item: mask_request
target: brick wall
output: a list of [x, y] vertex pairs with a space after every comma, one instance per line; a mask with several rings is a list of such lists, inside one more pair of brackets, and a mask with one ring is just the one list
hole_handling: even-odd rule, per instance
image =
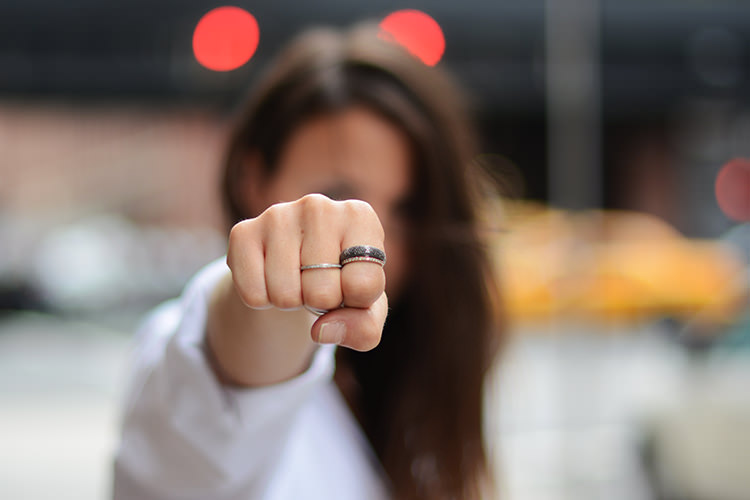
[[57, 103], [0, 102], [0, 211], [61, 223], [94, 213], [120, 213], [137, 222], [186, 226], [221, 226], [221, 212], [217, 190], [220, 160], [225, 139], [226, 122], [218, 115], [198, 110], [118, 105], [77, 105]]

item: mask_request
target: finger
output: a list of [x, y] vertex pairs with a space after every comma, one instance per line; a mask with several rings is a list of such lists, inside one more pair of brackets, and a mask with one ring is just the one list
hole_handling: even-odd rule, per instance
[[263, 248], [261, 235], [259, 229], [259, 223], [255, 218], [237, 223], [230, 232], [227, 255], [227, 264], [231, 271], [235, 288], [242, 301], [249, 307], [257, 309], [263, 309], [271, 307], [266, 288], [265, 281]]
[[[303, 233], [300, 255], [301, 265], [328, 264], [337, 264], [340, 250], [341, 218], [337, 203], [322, 195], [309, 195], [299, 200], [301, 205]], [[313, 269], [303, 271], [301, 275], [302, 297], [305, 305], [318, 309], [329, 310], [338, 308], [343, 300], [340, 273], [340, 269]]]
[[270, 303], [278, 308], [287, 310], [296, 309], [302, 306], [300, 270], [300, 255], [301, 233], [297, 214], [294, 206], [286, 203], [272, 206], [262, 214], [264, 233], [264, 258], [265, 284]]
[[379, 344], [388, 309], [387, 295], [383, 293], [369, 308], [351, 308], [347, 307], [333, 310], [318, 319], [312, 326], [311, 333], [313, 340], [319, 343], [329, 343], [338, 344], [359, 351], [367, 351], [373, 349]]
[[[341, 270], [341, 285], [343, 296], [343, 302], [346, 307], [367, 308], [377, 300], [385, 289], [385, 274], [382, 266], [376, 263], [368, 262], [354, 262], [345, 265]], [[351, 200], [347, 202], [347, 223], [340, 250], [357, 245], [369, 245], [384, 249], [384, 235], [381, 223], [374, 211], [367, 203], [355, 200]]]

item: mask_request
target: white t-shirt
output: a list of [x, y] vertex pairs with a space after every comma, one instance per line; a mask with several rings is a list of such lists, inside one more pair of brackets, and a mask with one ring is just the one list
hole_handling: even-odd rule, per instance
[[307, 371], [291, 380], [267, 387], [248, 389], [227, 388], [218, 383], [204, 354], [204, 337], [208, 297], [218, 279], [229, 270], [223, 260], [208, 265], [187, 286], [181, 298], [162, 305], [149, 316], [138, 333], [133, 372], [125, 407], [121, 441], [115, 460], [114, 500], [199, 499], [224, 500], [339, 499], [383, 500], [388, 497], [380, 467], [363, 433], [333, 381], [335, 349], [331, 346], [319, 346]]

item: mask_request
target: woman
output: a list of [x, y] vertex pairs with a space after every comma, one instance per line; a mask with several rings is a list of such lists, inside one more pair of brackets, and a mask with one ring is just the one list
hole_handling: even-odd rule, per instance
[[[483, 191], [479, 173], [472, 165], [474, 139], [453, 85], [440, 70], [426, 67], [396, 45], [379, 40], [373, 27], [360, 27], [345, 33], [313, 31], [297, 39], [282, 53], [240, 115], [228, 148], [223, 189], [232, 228], [226, 260], [205, 268], [186, 289], [180, 302], [163, 305], [144, 324], [115, 470], [115, 499], [177, 498], [248, 499], [314, 498], [477, 499], [488, 493], [489, 475], [482, 433], [483, 381], [498, 346], [495, 289], [477, 214]], [[343, 250], [364, 250], [370, 257], [349, 263], [338, 260]]]

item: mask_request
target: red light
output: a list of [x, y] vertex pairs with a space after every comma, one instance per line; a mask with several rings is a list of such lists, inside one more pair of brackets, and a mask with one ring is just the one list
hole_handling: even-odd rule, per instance
[[750, 159], [737, 158], [732, 160], [722, 167], [717, 177], [715, 187], [715, 191], [718, 204], [722, 211], [730, 218], [741, 222], [750, 221]]
[[380, 24], [380, 37], [397, 43], [402, 46], [428, 66], [434, 66], [440, 61], [445, 49], [445, 39], [439, 24], [430, 16], [422, 11], [408, 9], [394, 12], [385, 17]]
[[211, 10], [202, 17], [196, 26], [193, 36], [193, 48], [194, 54], [199, 63], [209, 69], [216, 71], [228, 71], [233, 70], [245, 64], [253, 55], [257, 48], [259, 40], [259, 30], [257, 22], [253, 15], [241, 8], [230, 6], [223, 6]]

